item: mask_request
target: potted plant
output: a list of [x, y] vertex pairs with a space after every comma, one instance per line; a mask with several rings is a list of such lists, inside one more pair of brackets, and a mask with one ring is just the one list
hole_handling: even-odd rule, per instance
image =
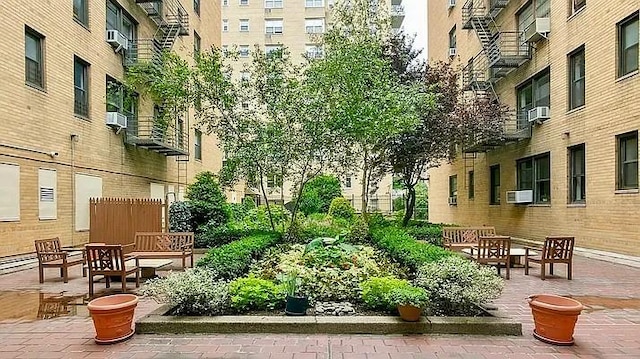
[[96, 332], [95, 341], [99, 344], [109, 344], [114, 343], [128, 339], [134, 334], [133, 323], [134, 312], [138, 302], [138, 296], [131, 294], [118, 294], [94, 299], [88, 303], [88, 309], [93, 320]]
[[544, 342], [557, 345], [574, 345], [573, 334], [576, 322], [583, 308], [582, 304], [574, 299], [548, 294], [531, 295], [527, 299], [531, 308], [535, 326], [533, 334], [535, 338]]
[[294, 273], [290, 273], [288, 274], [282, 274], [278, 276], [278, 278], [284, 286], [286, 295], [286, 301], [285, 312], [287, 315], [298, 316], [306, 315], [306, 311], [308, 307], [308, 298], [298, 294], [298, 288], [301, 283], [301, 279]]
[[396, 305], [401, 318], [405, 321], [414, 322], [420, 320], [422, 309], [428, 304], [428, 294], [424, 289], [412, 286], [400, 286], [391, 290], [388, 295], [388, 302], [392, 305]]

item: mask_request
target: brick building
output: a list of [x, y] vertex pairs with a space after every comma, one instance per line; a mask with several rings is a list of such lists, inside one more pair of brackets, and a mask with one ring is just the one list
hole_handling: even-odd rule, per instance
[[640, 75], [638, 71], [639, 3], [635, 1], [537, 0], [430, 0], [428, 10], [428, 54], [430, 58], [449, 61], [461, 69], [461, 84], [467, 95], [495, 99], [511, 108], [510, 118], [504, 123], [502, 141], [479, 140], [461, 149], [454, 163], [430, 171], [429, 221], [472, 225], [495, 225], [499, 233], [539, 241], [547, 235], [574, 235], [578, 246], [640, 256], [640, 227], [637, 220], [640, 203], [638, 180], [638, 131], [640, 127]]
[[155, 57], [162, 49], [171, 50], [190, 60], [194, 52], [215, 45], [220, 46], [220, 2], [195, 0], [70, 0], [66, 1], [6, 0], [0, 3], [0, 27], [6, 39], [0, 50], [0, 110], [3, 127], [0, 136], [0, 257], [32, 252], [34, 238], [59, 237], [64, 245], [77, 245], [88, 241], [88, 198], [93, 197], [153, 198], [179, 198], [192, 175], [204, 170], [217, 171], [221, 165], [221, 157], [214, 138], [196, 131], [193, 111], [162, 126], [153, 121], [160, 107], [142, 96], [128, 96], [120, 87], [127, 65]]

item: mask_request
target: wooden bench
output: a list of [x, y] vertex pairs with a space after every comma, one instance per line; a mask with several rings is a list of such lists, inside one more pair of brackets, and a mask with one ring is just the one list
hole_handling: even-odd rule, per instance
[[186, 258], [189, 257], [191, 261], [191, 268], [194, 264], [193, 257], [194, 234], [190, 232], [163, 233], [159, 232], [139, 232], [135, 234], [134, 251], [128, 254], [134, 256], [138, 259], [182, 259], [182, 267], [186, 269]]
[[465, 248], [477, 247], [478, 241], [480, 237], [491, 237], [496, 235], [495, 228], [493, 227], [484, 226], [482, 227], [443, 227], [443, 243], [445, 248], [456, 251], [460, 251]]

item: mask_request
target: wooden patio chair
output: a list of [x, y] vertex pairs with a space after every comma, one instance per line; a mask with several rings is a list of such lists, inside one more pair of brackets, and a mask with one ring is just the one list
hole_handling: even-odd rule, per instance
[[529, 262], [538, 263], [541, 267], [541, 279], [545, 280], [546, 265], [549, 264], [549, 271], [552, 276], [553, 274], [553, 265], [557, 263], [563, 263], [567, 264], [567, 276], [568, 280], [572, 280], [572, 261], [575, 238], [573, 237], [558, 237], [548, 236], [545, 240], [540, 256], [530, 257], [528, 251], [535, 248], [525, 247], [525, 275], [529, 275]]
[[511, 238], [508, 236], [491, 236], [489, 237], [479, 237], [477, 247], [473, 249], [476, 250], [476, 254], [473, 258], [478, 264], [495, 265], [497, 266], [499, 276], [501, 265], [504, 265], [506, 269], [506, 279], [510, 279], [510, 264], [511, 260], [510, 256]]
[[[44, 284], [44, 268], [60, 268], [60, 275], [63, 279], [64, 283], [68, 283], [68, 268], [77, 265], [82, 265], [85, 261], [84, 257], [75, 259], [69, 259], [69, 254], [68, 250], [62, 249], [59, 238], [53, 238], [49, 239], [35, 240], [35, 248], [39, 265], [39, 282]], [[86, 277], [86, 272], [83, 267], [83, 277]]]
[[[120, 277], [122, 285], [122, 291], [126, 293], [126, 277], [131, 274], [135, 273], [136, 282], [135, 282], [137, 289], [140, 283], [140, 270], [137, 258], [125, 258], [122, 245], [90, 244], [85, 245], [89, 272], [89, 295], [93, 297], [94, 291], [94, 276], [100, 275], [104, 276], [106, 283], [106, 288], [110, 288], [111, 277]], [[126, 265], [126, 260], [135, 259], [135, 266]]]

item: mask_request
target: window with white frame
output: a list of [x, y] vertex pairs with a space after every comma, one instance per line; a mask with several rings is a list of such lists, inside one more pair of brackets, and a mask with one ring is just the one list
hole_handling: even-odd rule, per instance
[[249, 30], [249, 20], [247, 19], [240, 19], [240, 26], [239, 28], [240, 32], [248, 32]]
[[322, 46], [313, 44], [315, 45], [306, 45], [305, 48], [306, 56], [311, 59], [316, 59], [321, 58], [325, 55], [324, 54]]
[[240, 45], [239, 48], [239, 56], [243, 58], [245, 58], [249, 57], [249, 45]]
[[572, 14], [577, 12], [582, 9], [586, 6], [586, 0], [570, 0], [570, 1], [572, 4]]
[[305, 0], [305, 7], [324, 7], [324, 0]]
[[265, 48], [265, 55], [268, 55], [273, 54], [273, 53], [282, 49], [282, 46], [280, 45], [266, 45]]
[[222, 22], [222, 31], [224, 32], [228, 32], [229, 30], [229, 20], [227, 19], [223, 19]]
[[325, 22], [324, 18], [316, 18], [314, 19], [305, 19], [305, 32], [308, 34], [317, 34], [324, 33], [325, 29]]
[[240, 76], [241, 74], [241, 80], [244, 81], [249, 81], [251, 79], [251, 75], [249, 71], [241, 71]]
[[283, 8], [283, 0], [265, 0], [265, 8]]
[[281, 19], [266, 19], [265, 22], [265, 33], [268, 34], [282, 34], [283, 32], [283, 20]]
[[345, 182], [345, 188], [351, 188], [352, 186], [352, 177], [346, 177]]
[[222, 0], [222, 5], [224, 6], [228, 6], [229, 4], [229, 0]]
[[239, 0], [239, 5], [244, 6], [245, 6], [249, 5], [249, 0]]

